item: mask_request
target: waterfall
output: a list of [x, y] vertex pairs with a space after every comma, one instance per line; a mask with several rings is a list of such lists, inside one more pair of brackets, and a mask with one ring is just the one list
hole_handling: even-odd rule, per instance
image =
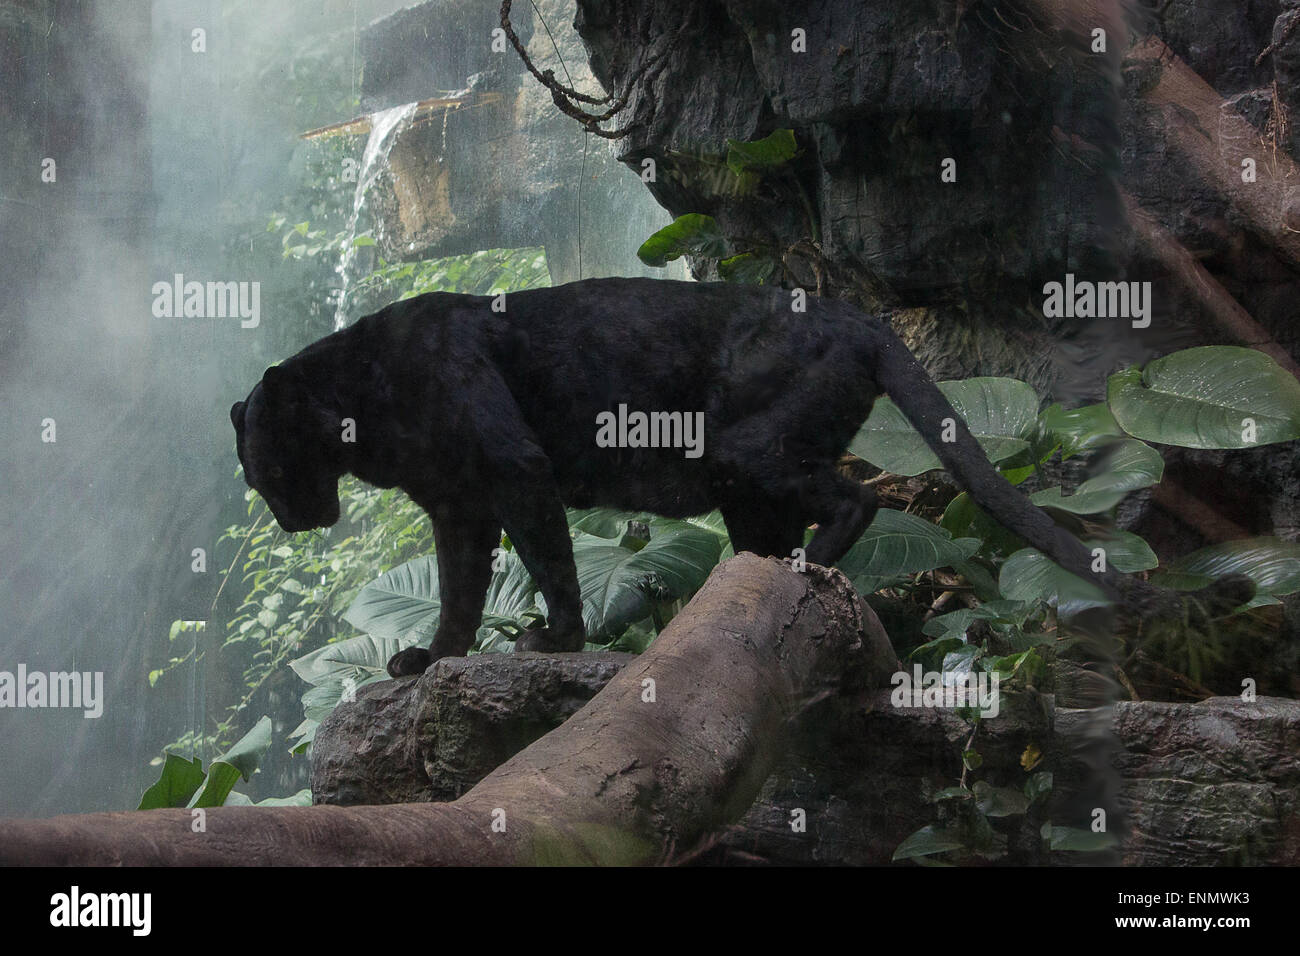
[[[370, 131], [359, 170], [353, 204], [346, 231], [344, 250], [337, 270], [342, 282], [338, 296], [335, 318], [335, 329], [341, 329], [358, 316], [352, 314], [351, 287], [361, 275], [359, 248], [355, 243], [367, 204], [366, 200], [371, 188], [387, 165], [389, 154], [400, 133], [406, 129], [415, 112], [417, 104], [412, 102], [372, 114]], [[372, 224], [377, 231], [380, 223], [376, 220]]]

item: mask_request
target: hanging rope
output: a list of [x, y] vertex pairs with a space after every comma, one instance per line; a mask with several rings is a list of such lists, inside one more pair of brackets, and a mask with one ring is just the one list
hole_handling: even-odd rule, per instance
[[[629, 135], [634, 126], [611, 131], [600, 128], [600, 124], [608, 121], [626, 109], [633, 89], [642, 81], [648, 86], [654, 82], [667, 64], [667, 54], [675, 48], [677, 40], [685, 30], [686, 22], [681, 25], [659, 52], [647, 58], [639, 70], [629, 78], [625, 91], [619, 98], [611, 103], [612, 96], [594, 97], [562, 84], [555, 78], [553, 70], [538, 71], [510, 24], [511, 0], [503, 0], [500, 15], [500, 25], [531, 74], [550, 91], [555, 105], [566, 115], [578, 121], [586, 131], [607, 139], [619, 139]], [[587, 112], [580, 104], [595, 106], [611, 105], [602, 113]]]

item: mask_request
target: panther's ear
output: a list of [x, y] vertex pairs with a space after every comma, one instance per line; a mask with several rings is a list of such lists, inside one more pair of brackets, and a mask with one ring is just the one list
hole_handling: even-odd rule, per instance
[[274, 389], [282, 385], [287, 381], [289, 376], [285, 369], [279, 366], [269, 366], [265, 372], [262, 381], [263, 388], [269, 391]]
[[242, 431], [243, 429], [246, 406], [246, 402], [242, 401], [238, 401], [231, 406], [230, 413], [230, 417], [233, 425], [237, 431]]
[[292, 392], [295, 388], [303, 383], [303, 378], [300, 370], [293, 366], [276, 365], [267, 368], [265, 372], [261, 383], [264, 395], [271, 398], [280, 398]]

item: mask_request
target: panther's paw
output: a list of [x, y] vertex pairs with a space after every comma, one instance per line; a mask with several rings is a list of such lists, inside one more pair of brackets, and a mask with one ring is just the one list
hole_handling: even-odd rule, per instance
[[391, 657], [387, 665], [387, 670], [391, 677], [396, 678], [422, 674], [434, 662], [428, 649], [420, 647], [410, 647], [399, 652]]
[[557, 653], [581, 651], [585, 645], [585, 635], [581, 631], [573, 632], [560, 632], [548, 627], [528, 629], [515, 641], [515, 652]]

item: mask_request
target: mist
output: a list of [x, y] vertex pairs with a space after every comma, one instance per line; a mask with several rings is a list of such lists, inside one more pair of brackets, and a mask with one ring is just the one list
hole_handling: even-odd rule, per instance
[[[393, 0], [317, 0], [289, 3], [110, 0], [0, 5], [3, 139], [0, 201], [0, 429], [0, 474], [9, 506], [0, 515], [0, 672], [70, 672], [102, 676], [102, 715], [51, 705], [0, 708], [0, 814], [11, 817], [132, 808], [157, 773], [162, 747], [209, 762], [215, 746], [202, 740], [242, 691], [242, 674], [219, 649], [231, 595], [221, 595], [221, 573], [233, 550], [219, 541], [224, 529], [245, 519], [247, 507], [227, 411], [271, 364], [382, 303], [382, 291], [339, 300], [347, 269], [329, 250], [287, 256], [283, 238], [300, 218], [332, 234], [382, 232], [346, 162], [361, 163], [369, 139], [364, 132], [303, 139], [300, 134], [403, 105], [402, 94], [432, 98], [469, 85], [414, 71], [380, 89], [365, 83], [366, 26], [403, 6]], [[535, 142], [529, 151], [492, 159], [503, 180], [529, 180], [542, 167], [564, 170], [580, 154], [582, 167], [550, 186], [546, 208], [500, 207], [462, 238], [441, 236], [434, 221], [420, 239], [449, 255], [502, 247], [545, 246], [548, 222], [576, 239], [572, 257], [547, 249], [552, 281], [601, 274], [646, 274], [634, 256], [637, 242], [668, 221], [633, 173], [610, 160], [607, 146], [572, 126], [569, 140]], [[301, 685], [286, 669], [235, 721], [235, 737], [267, 711], [275, 739], [260, 774], [239, 788], [256, 799], [305, 787], [307, 759], [289, 755], [284, 736], [301, 717]], [[540, 4], [570, 70], [587, 69], [562, 3]], [[443, 35], [420, 36], [432, 49], [487, 44], [450, 20]], [[445, 163], [456, 177], [473, 176], [472, 151], [445, 142]], [[546, 91], [521, 87], [514, 110], [548, 112]], [[370, 270], [394, 239], [358, 250]], [[189, 283], [203, 283], [204, 308], [186, 308]], [[170, 635], [174, 621], [206, 621], [206, 629]], [[212, 283], [234, 295], [211, 315]]]

